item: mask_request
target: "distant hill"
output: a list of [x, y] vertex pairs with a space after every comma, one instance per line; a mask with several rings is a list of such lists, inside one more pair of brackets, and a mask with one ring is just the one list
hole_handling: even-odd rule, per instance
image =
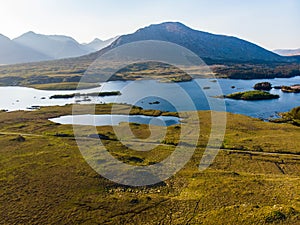
[[198, 56], [207, 61], [226, 62], [226, 61], [241, 62], [254, 62], [258, 61], [273, 62], [291, 61], [291, 58], [285, 58], [263, 48], [250, 42], [234, 37], [222, 35], [217, 35], [192, 29], [181, 23], [177, 22], [167, 22], [153, 25], [137, 30], [135, 33], [121, 36], [111, 44], [110, 49], [130, 42], [145, 40], [158, 40], [171, 42], [183, 46], [197, 54]]
[[27, 32], [19, 37], [12, 40], [21, 45], [28, 47], [37, 51], [52, 58], [57, 59], [73, 57], [79, 56], [87, 54], [91, 52], [88, 48], [84, 47], [72, 38], [70, 37], [58, 35], [47, 35], [37, 34], [33, 32]]
[[113, 38], [103, 41], [97, 38], [90, 43], [86, 44], [81, 44], [77, 42], [74, 38], [68, 36], [60, 35], [48, 35], [38, 34], [30, 31], [12, 40], [3, 35], [0, 35], [0, 45], [1, 49], [0, 56], [0, 65], [11, 64], [24, 63], [44, 61], [58, 59], [70, 58], [82, 56], [90, 53], [95, 52], [111, 44], [117, 37]]
[[96, 38], [91, 42], [87, 44], [84, 44], [84, 46], [85, 46], [92, 50], [97, 51], [98, 51], [108, 46], [119, 37], [115, 37], [104, 41], [97, 38]]
[[11, 40], [7, 37], [3, 35], [0, 34], [0, 64], [10, 64], [19, 63], [32, 62], [50, 60], [54, 58], [52, 57], [44, 54], [40, 52], [35, 50], [19, 44]]
[[300, 48], [298, 49], [279, 49], [272, 51], [275, 52], [277, 54], [284, 56], [300, 56]]

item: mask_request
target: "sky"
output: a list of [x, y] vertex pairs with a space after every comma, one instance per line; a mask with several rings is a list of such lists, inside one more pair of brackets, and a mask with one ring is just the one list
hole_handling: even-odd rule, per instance
[[62, 34], [71, 36], [81, 43], [91, 41], [97, 37], [104, 40], [119, 35], [131, 33], [142, 27], [167, 21], [179, 21], [192, 28], [217, 34], [223, 34], [238, 37], [252, 42], [270, 50], [287, 48], [291, 49], [300, 48], [300, 0], [252, 0], [248, 1], [238, 0], [0, 0], [0, 33], [10, 38], [14, 38], [28, 31], [45, 34]]

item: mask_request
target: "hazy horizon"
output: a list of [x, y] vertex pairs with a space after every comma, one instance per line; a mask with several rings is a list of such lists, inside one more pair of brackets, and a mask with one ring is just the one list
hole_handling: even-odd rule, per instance
[[194, 29], [212, 33], [233, 36], [252, 42], [270, 50], [279, 49], [295, 49], [300, 48], [300, 30], [296, 28], [300, 20], [300, 16], [298, 13], [300, 6], [300, 2], [296, 0], [267, 0], [263, 2], [256, 0], [249, 2], [243, 2], [235, 0], [229, 0], [221, 2], [201, 0], [175, 1], [167, 0], [163, 2], [156, 0], [150, 2], [146, 2], [134, 0], [124, 2], [93, 0], [86, 2], [74, 0], [66, 0], [58, 2], [47, 0], [42, 1], [34, 0], [23, 1], [11, 0], [1, 0], [0, 17], [1, 21], [9, 21], [1, 26], [0, 33], [12, 39], [17, 37], [29, 31], [42, 34], [54, 34], [71, 36], [80, 43], [87, 43], [97, 38], [104, 40], [120, 35], [132, 33], [141, 28], [153, 24], [170, 21], [178, 21]]

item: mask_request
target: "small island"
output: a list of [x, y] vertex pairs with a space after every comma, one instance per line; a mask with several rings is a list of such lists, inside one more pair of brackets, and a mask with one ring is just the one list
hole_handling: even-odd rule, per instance
[[252, 91], [238, 92], [223, 96], [226, 98], [229, 98], [239, 100], [259, 100], [274, 99], [278, 99], [279, 97], [279, 95], [276, 95], [268, 93], [269, 92], [254, 90], [256, 91]]
[[267, 82], [259, 82], [261, 83], [256, 83], [253, 88], [256, 90], [261, 90], [268, 91], [272, 89], [272, 87], [271, 83]]
[[152, 101], [154, 102], [149, 102], [150, 105], [156, 104], [160, 104], [160, 102], [158, 101]]
[[297, 85], [287, 86], [281, 86], [281, 91], [287, 93], [300, 93], [300, 84], [295, 84]]
[[101, 97], [112, 96], [121, 95], [121, 92], [117, 91], [112, 91], [110, 92], [98, 92], [83, 94], [79, 93], [65, 94], [60, 94], [51, 96], [50, 99], [63, 99], [74, 98], [75, 96], [80, 97]]

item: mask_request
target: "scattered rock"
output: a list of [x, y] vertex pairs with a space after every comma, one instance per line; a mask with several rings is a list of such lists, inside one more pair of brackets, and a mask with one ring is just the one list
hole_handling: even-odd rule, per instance
[[286, 220], [286, 215], [280, 211], [278, 211], [276, 210], [271, 212], [266, 216], [265, 221], [265, 222], [270, 223], [278, 222]]
[[138, 204], [139, 202], [139, 200], [137, 199], [134, 199], [130, 200], [130, 203], [133, 204]]
[[39, 110], [40, 108], [40, 106], [29, 106], [31, 107], [27, 107], [27, 109], [32, 110]]
[[13, 140], [15, 140], [19, 142], [25, 142], [26, 140], [23, 136], [19, 135], [18, 137]]

